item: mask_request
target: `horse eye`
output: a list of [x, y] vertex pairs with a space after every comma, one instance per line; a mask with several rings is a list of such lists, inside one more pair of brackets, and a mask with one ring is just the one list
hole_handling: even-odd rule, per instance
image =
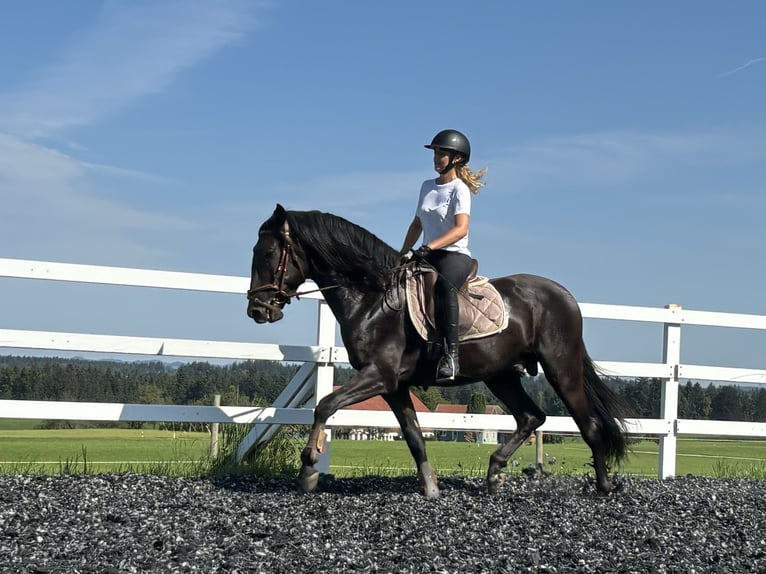
[[264, 248], [263, 247], [254, 249], [254, 255], [264, 260], [268, 260], [273, 258], [275, 250], [272, 248]]

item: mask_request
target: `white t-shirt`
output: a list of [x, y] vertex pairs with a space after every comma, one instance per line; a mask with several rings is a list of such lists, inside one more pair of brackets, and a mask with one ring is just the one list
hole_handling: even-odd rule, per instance
[[[425, 180], [421, 187], [416, 215], [420, 220], [423, 231], [423, 243], [425, 244], [441, 236], [454, 227], [456, 214], [470, 214], [471, 204], [471, 194], [467, 185], [461, 179], [457, 178], [445, 184], [437, 184], [435, 179]], [[464, 238], [442, 249], [463, 253], [470, 256], [470, 252], [468, 248], [468, 234]]]

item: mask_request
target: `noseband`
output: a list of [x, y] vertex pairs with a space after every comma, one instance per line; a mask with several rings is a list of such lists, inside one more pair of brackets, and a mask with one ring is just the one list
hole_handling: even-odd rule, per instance
[[[292, 297], [298, 297], [297, 292], [288, 292], [285, 288], [285, 283], [289, 265], [291, 260], [301, 275], [300, 285], [305, 281], [306, 276], [299, 259], [295, 255], [295, 246], [290, 234], [289, 223], [285, 220], [280, 232], [283, 238], [281, 251], [278, 265], [274, 273], [274, 278], [272, 283], [264, 285], [251, 289], [247, 293], [247, 297], [250, 303], [267, 307], [273, 310], [285, 304], [289, 304]], [[256, 299], [255, 296], [259, 292], [272, 290], [275, 292], [268, 304]]]

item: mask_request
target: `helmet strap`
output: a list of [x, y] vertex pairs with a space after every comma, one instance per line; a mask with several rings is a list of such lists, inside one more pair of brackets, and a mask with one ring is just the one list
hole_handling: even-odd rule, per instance
[[456, 166], [456, 158], [457, 154], [454, 150], [450, 150], [449, 156], [450, 160], [447, 166], [441, 170], [437, 170], [440, 175], [442, 175], [450, 171], [454, 167]]

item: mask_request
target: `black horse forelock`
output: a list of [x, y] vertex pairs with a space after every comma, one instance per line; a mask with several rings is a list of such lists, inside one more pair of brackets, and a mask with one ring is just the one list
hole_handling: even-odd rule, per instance
[[372, 289], [379, 290], [385, 289], [392, 268], [398, 265], [398, 252], [367, 230], [338, 216], [318, 211], [287, 211], [287, 218], [293, 238], [297, 240], [317, 268], [333, 273], [340, 279], [344, 278], [358, 286], [365, 285]]

